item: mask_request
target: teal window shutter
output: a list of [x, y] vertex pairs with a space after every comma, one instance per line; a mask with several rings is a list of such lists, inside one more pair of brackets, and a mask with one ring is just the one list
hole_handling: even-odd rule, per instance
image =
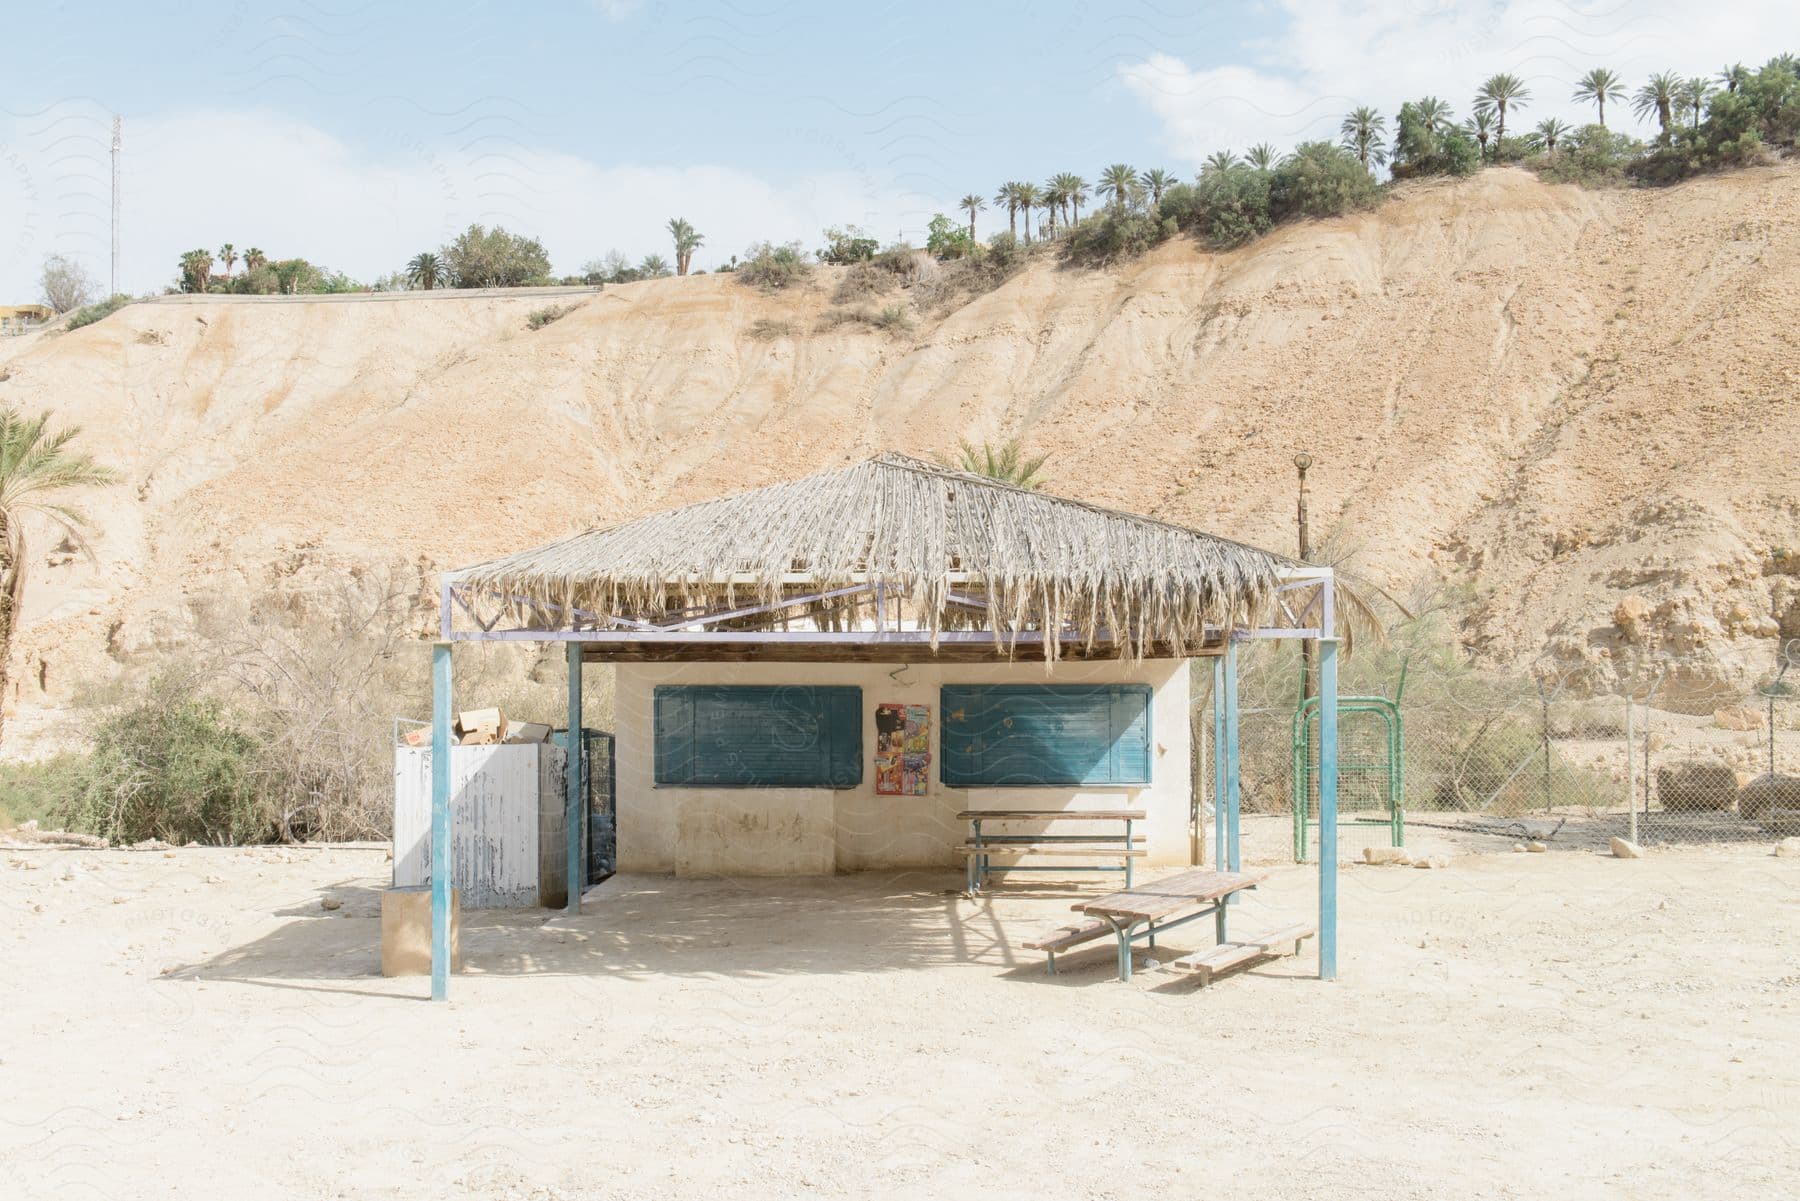
[[1151, 688], [1140, 684], [1114, 685], [946, 685], [940, 692], [943, 719], [941, 739], [942, 779], [947, 786], [1053, 786], [1149, 784], [1152, 769], [1150, 708]]
[[658, 785], [720, 787], [785, 787], [852, 788], [862, 781], [862, 705], [860, 688], [841, 686], [658, 686], [654, 693], [654, 779]]

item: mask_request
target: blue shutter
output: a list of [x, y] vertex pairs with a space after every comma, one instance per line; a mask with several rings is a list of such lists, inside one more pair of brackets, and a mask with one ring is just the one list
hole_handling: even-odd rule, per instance
[[723, 787], [797, 787], [850, 788], [861, 782], [862, 705], [860, 688], [836, 686], [659, 686], [654, 691], [655, 781], [660, 785]]
[[1147, 685], [953, 685], [942, 688], [942, 782], [952, 787], [1149, 784], [1151, 767], [1149, 703], [1151, 691]]

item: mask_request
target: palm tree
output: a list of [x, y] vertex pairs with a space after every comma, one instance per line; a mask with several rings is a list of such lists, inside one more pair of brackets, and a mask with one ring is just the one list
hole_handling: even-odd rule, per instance
[[1017, 213], [1019, 205], [1019, 192], [1020, 184], [1016, 182], [1008, 182], [1001, 185], [995, 196], [995, 203], [1005, 205], [1008, 212], [1010, 232], [1017, 236]]
[[83, 513], [67, 504], [51, 499], [54, 494], [76, 488], [109, 484], [117, 478], [113, 472], [96, 464], [87, 454], [74, 452], [69, 446], [79, 433], [78, 426], [50, 432], [48, 412], [29, 419], [10, 406], [0, 408], [0, 694], [5, 694], [11, 647], [24, 594], [29, 561], [24, 518], [31, 513], [47, 519], [62, 530], [70, 543], [86, 551], [83, 531], [90, 526]]
[[1032, 211], [1041, 201], [1041, 195], [1036, 185], [1028, 182], [1021, 182], [1016, 184], [1018, 204], [1024, 219], [1024, 233], [1026, 242], [1031, 242], [1031, 231], [1030, 224]]
[[1509, 108], [1520, 109], [1526, 107], [1531, 95], [1519, 78], [1508, 73], [1497, 73], [1483, 83], [1477, 93], [1477, 106], [1491, 106], [1496, 114], [1495, 142], [1497, 151], [1504, 139], [1506, 119]]
[[1088, 198], [1088, 185], [1083, 177], [1072, 173], [1063, 173], [1057, 177], [1062, 188], [1067, 191], [1073, 214], [1072, 221], [1077, 225], [1080, 220], [1080, 208], [1084, 200]]
[[1684, 84], [1678, 96], [1680, 106], [1690, 111], [1692, 120], [1692, 130], [1697, 132], [1704, 105], [1714, 90], [1710, 81], [1704, 77], [1693, 77]]
[[1553, 157], [1559, 142], [1563, 140], [1569, 132], [1569, 127], [1558, 119], [1551, 117], [1540, 122], [1531, 136], [1533, 144], [1540, 146]]
[[1019, 440], [1014, 437], [996, 446], [985, 441], [978, 446], [959, 438], [959, 455], [955, 458], [938, 460], [945, 466], [993, 479], [1026, 490], [1038, 490], [1044, 483], [1039, 474], [1049, 455], [1027, 456], [1023, 451]]
[[685, 218], [671, 218], [666, 227], [671, 235], [676, 264], [676, 275], [685, 276], [689, 273], [693, 252], [704, 243], [704, 237], [698, 234], [692, 225]]
[[969, 234], [971, 241], [976, 239], [976, 214], [987, 207], [985, 198], [977, 194], [967, 194], [959, 202], [959, 206], [968, 213], [969, 221]]
[[1202, 175], [1217, 171], [1228, 171], [1239, 165], [1239, 161], [1234, 153], [1228, 150], [1224, 150], [1213, 153], [1205, 160], [1202, 170]]
[[640, 277], [649, 279], [666, 277], [672, 274], [670, 266], [662, 256], [655, 254], [649, 254], [642, 259], [637, 268]]
[[1340, 128], [1345, 147], [1353, 152], [1366, 170], [1373, 163], [1378, 166], [1386, 161], [1386, 153], [1381, 143], [1386, 129], [1385, 118], [1372, 107], [1360, 106], [1345, 117]]
[[1623, 101], [1626, 96], [1625, 88], [1616, 73], [1606, 68], [1594, 68], [1579, 80], [1572, 98], [1580, 102], [1593, 102], [1597, 104], [1600, 126], [1605, 129], [1605, 108], [1607, 101]]
[[1253, 146], [1246, 152], [1246, 160], [1250, 166], [1260, 170], [1270, 170], [1279, 162], [1280, 156], [1276, 148], [1271, 144], [1264, 142]]
[[267, 260], [263, 251], [256, 247], [251, 247], [244, 252], [243, 261], [247, 273], [252, 272], [266, 264]]
[[447, 273], [444, 265], [437, 255], [431, 252], [422, 252], [409, 261], [406, 266], [406, 279], [410, 285], [426, 291], [444, 285]]
[[1151, 205], [1159, 205], [1164, 191], [1167, 187], [1176, 181], [1172, 174], [1161, 168], [1156, 168], [1141, 173], [1138, 182], [1149, 192]]
[[1725, 87], [1728, 93], [1735, 93], [1739, 87], [1749, 76], [1749, 72], [1741, 62], [1724, 67], [1714, 78]]
[[1632, 97], [1632, 110], [1642, 120], [1654, 114], [1658, 122], [1661, 134], [1666, 139], [1669, 133], [1674, 109], [1680, 105], [1683, 82], [1673, 71], [1665, 71], [1652, 76]]
[[1048, 224], [1049, 236], [1053, 239], [1056, 235], [1057, 217], [1065, 215], [1070, 198], [1070, 192], [1065, 182], [1067, 178], [1066, 174], [1055, 175], [1043, 185], [1040, 192], [1042, 200], [1048, 209]]
[[1450, 104], [1433, 96], [1427, 96], [1414, 103], [1415, 113], [1432, 133], [1444, 133], [1450, 131], [1455, 125], [1453, 113]]
[[1116, 211], [1123, 211], [1136, 178], [1136, 174], [1133, 168], [1126, 164], [1116, 163], [1104, 169], [1101, 174], [1099, 189], [1101, 193], [1110, 193], [1112, 198], [1111, 202]]
[[182, 290], [191, 293], [204, 293], [208, 291], [213, 260], [211, 253], [203, 249], [195, 249], [183, 254], [179, 261]]
[[1473, 111], [1472, 116], [1464, 124], [1463, 129], [1479, 143], [1483, 159], [1488, 157], [1489, 144], [1493, 136], [1493, 122], [1494, 110], [1486, 105], [1478, 105]]
[[223, 262], [226, 276], [230, 276], [234, 265], [239, 260], [235, 252], [235, 246], [228, 242], [222, 245], [218, 253], [219, 260]]

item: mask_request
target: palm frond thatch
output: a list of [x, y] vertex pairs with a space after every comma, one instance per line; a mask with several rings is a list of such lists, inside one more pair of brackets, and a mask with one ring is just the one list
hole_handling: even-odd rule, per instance
[[[975, 600], [1002, 648], [1024, 631], [1059, 632], [1061, 640], [1114, 647], [1122, 657], [1140, 658], [1160, 643], [1183, 655], [1203, 646], [1207, 627], [1250, 625], [1270, 607], [1282, 556], [1156, 520], [1043, 494], [907, 456], [885, 454], [852, 466], [652, 515], [501, 558], [448, 576], [462, 594], [485, 600], [484, 612], [526, 628], [566, 628], [570, 612], [583, 625], [611, 620], [666, 621], [673, 615], [721, 606], [778, 604], [797, 594], [879, 582], [891, 604], [905, 606], [915, 627], [937, 635], [960, 624], [958, 601]], [[780, 628], [779, 614], [764, 614], [758, 628]], [[1045, 638], [1045, 657], [1056, 658], [1058, 638]]]

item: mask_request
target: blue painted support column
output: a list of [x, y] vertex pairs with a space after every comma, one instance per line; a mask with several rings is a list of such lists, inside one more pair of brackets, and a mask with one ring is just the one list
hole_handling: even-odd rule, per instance
[[446, 1001], [450, 958], [451, 830], [450, 787], [451, 772], [451, 743], [450, 736], [452, 695], [451, 642], [436, 641], [432, 653], [433, 692], [431, 777], [432, 799], [431, 844], [431, 994], [433, 1001]]
[[582, 730], [582, 643], [570, 640], [567, 644], [568, 700], [568, 724], [569, 736], [566, 761], [567, 898], [566, 913], [580, 914], [583, 873], [583, 849], [584, 745]]
[[1239, 700], [1238, 649], [1235, 641], [1227, 641], [1224, 658], [1225, 738], [1224, 748], [1226, 817], [1225, 821], [1227, 843], [1225, 869], [1237, 873], [1241, 868], [1240, 818], [1241, 787], [1239, 744]]
[[1333, 980], [1337, 973], [1337, 938], [1338, 839], [1337, 834], [1338, 769], [1338, 641], [1334, 638], [1319, 639], [1320, 657], [1320, 734], [1318, 783], [1320, 831], [1319, 844], [1320, 897], [1319, 928], [1319, 973], [1321, 979]]
[[1213, 669], [1214, 673], [1213, 688], [1214, 846], [1213, 867], [1223, 871], [1226, 860], [1225, 811], [1226, 776], [1225, 771], [1224, 656], [1214, 658]]

